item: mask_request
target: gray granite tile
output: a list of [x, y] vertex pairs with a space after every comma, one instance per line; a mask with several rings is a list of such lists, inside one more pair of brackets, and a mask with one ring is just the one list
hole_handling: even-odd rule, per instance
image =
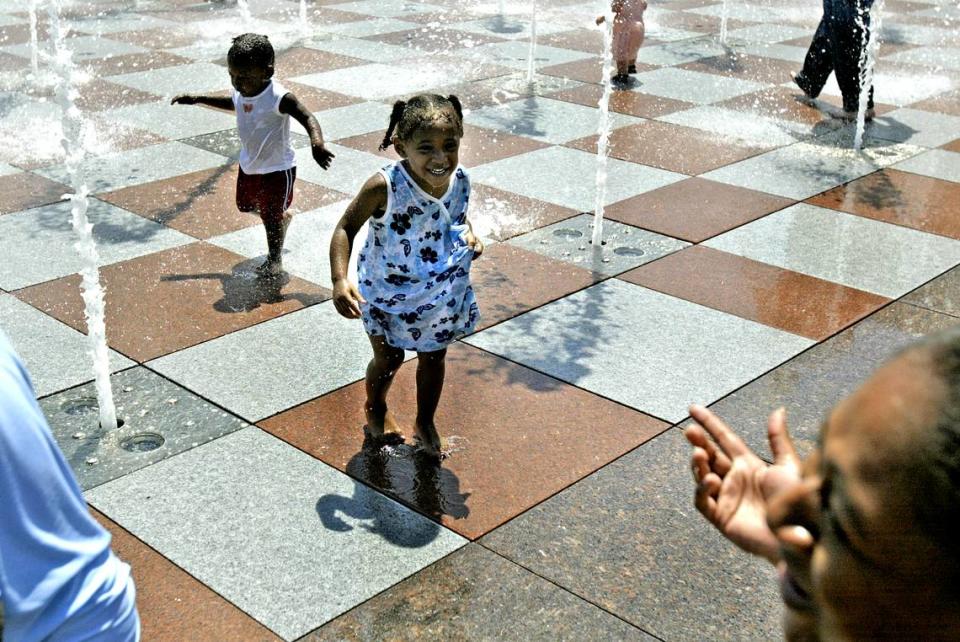
[[[512, 41], [485, 44], [458, 51], [458, 55], [477, 63], [491, 63], [518, 70], [524, 70], [528, 69], [529, 47], [529, 42], [510, 40]], [[535, 53], [536, 69], [568, 63], [591, 57], [595, 54], [549, 46], [541, 44], [537, 46]]]
[[594, 218], [592, 214], [583, 214], [510, 239], [508, 243], [598, 273], [612, 276], [644, 264], [688, 246], [686, 242], [610, 220], [602, 221], [603, 246], [596, 252], [591, 242]]
[[605, 608], [663, 640], [771, 640], [780, 638], [781, 606], [773, 567], [736, 549], [699, 516], [693, 506], [693, 484], [689, 470], [689, 448], [678, 430], [670, 430], [483, 538], [481, 543], [532, 571]]
[[323, 32], [356, 38], [360, 38], [421, 28], [421, 24], [414, 22], [399, 20], [383, 17], [374, 17], [363, 20], [318, 25], [315, 29]]
[[834, 404], [855, 390], [887, 358], [903, 347], [923, 336], [959, 324], [960, 319], [900, 303], [895, 303], [809, 350], [711, 406], [713, 410], [739, 432], [756, 452], [769, 459], [770, 455], [766, 437], [766, 421], [770, 412], [783, 405], [787, 411], [787, 423], [798, 449], [805, 454], [814, 448], [821, 424]]
[[690, 403], [710, 403], [792, 357], [814, 343], [809, 340], [613, 278], [471, 336], [465, 342], [673, 423], [685, 417]]
[[874, 137], [914, 145], [929, 147], [937, 147], [960, 138], [960, 117], [951, 115], [908, 108], [901, 108], [879, 116], [870, 124], [869, 134]]
[[[129, 54], [142, 53], [149, 51], [145, 48], [99, 36], [78, 36], [69, 38], [69, 48], [74, 62], [86, 62], [92, 60]], [[27, 43], [0, 47], [0, 51], [25, 58], [31, 58], [31, 44]]]
[[112, 375], [111, 381], [118, 418], [124, 423], [114, 431], [106, 431], [99, 427], [96, 387], [91, 383], [47, 397], [39, 402], [55, 437], [83, 489], [89, 489], [249, 425], [141, 366]]
[[[341, 93], [369, 98], [379, 98], [383, 88], [376, 87], [377, 81], [389, 81], [390, 71], [386, 64], [411, 57], [411, 50], [407, 47], [369, 40], [346, 38], [334, 38], [329, 40], [319, 41], [311, 40], [308, 46], [313, 49], [370, 61], [377, 64], [324, 72], [291, 78], [291, 80]], [[381, 94], [386, 96], [407, 91], [409, 81], [402, 90]], [[386, 82], [391, 88], [395, 82]], [[375, 95], [364, 90], [376, 91]]]
[[[168, 142], [142, 148], [96, 156], [86, 157], [79, 170], [85, 176], [91, 193], [105, 192], [165, 179], [181, 174], [217, 167], [228, 161], [225, 157], [177, 142]], [[35, 171], [40, 175], [65, 184], [70, 184], [68, 172], [63, 164]]]
[[151, 132], [170, 140], [191, 137], [236, 127], [236, 118], [234, 114], [210, 109], [200, 106], [171, 105], [167, 99], [162, 101], [127, 106], [105, 111], [103, 117], [110, 120]]
[[960, 268], [954, 268], [906, 296], [903, 301], [928, 309], [958, 317], [960, 317]]
[[254, 422], [363, 378], [367, 364], [373, 353], [359, 320], [348, 320], [339, 316], [330, 301], [304, 309], [149, 362], [148, 366], [198, 394], [250, 421]]
[[637, 55], [637, 61], [646, 64], [665, 66], [672, 66], [694, 61], [709, 57], [725, 55], [727, 51], [714, 35], [709, 36], [641, 47]]
[[383, 102], [364, 102], [314, 113], [321, 125], [326, 140], [337, 140], [368, 133], [374, 131], [386, 131], [390, 119], [391, 107]]
[[810, 36], [811, 32], [808, 27], [788, 24], [766, 23], [729, 30], [727, 34], [728, 39], [735, 41], [739, 40], [751, 42], [767, 43], [771, 44], [791, 40], [797, 38]]
[[[467, 119], [470, 124], [530, 138], [547, 143], [558, 144], [596, 134], [599, 122], [598, 109], [537, 96], [529, 96], [524, 99], [509, 102], [472, 111]], [[643, 122], [641, 119], [611, 112], [610, 127], [614, 129]]]
[[462, 538], [315, 459], [256, 428], [246, 428], [86, 492], [89, 503], [221, 595], [287, 640], [297, 638], [467, 543]]
[[960, 48], [920, 46], [916, 48], [900, 51], [884, 57], [884, 59], [899, 63], [904, 63], [918, 65], [925, 67], [943, 67], [954, 70], [960, 70]]
[[789, 145], [798, 141], [811, 138], [815, 133], [810, 126], [792, 120], [777, 118], [777, 116], [739, 111], [708, 105], [704, 105], [660, 116], [658, 120], [710, 132], [733, 140], [768, 149], [777, 146]]
[[953, 152], [942, 149], [934, 149], [901, 162], [893, 166], [896, 169], [939, 179], [960, 183], [960, 153]]
[[960, 263], [960, 241], [874, 220], [800, 203], [709, 240], [704, 244], [710, 247], [888, 297], [897, 298]]
[[[73, 246], [77, 238], [71, 222], [71, 202], [62, 202], [10, 214], [0, 217], [0, 237], [6, 241], [6, 258], [0, 265], [0, 287], [13, 290], [79, 272], [85, 266], [83, 261]], [[93, 235], [99, 253], [101, 266], [193, 242], [193, 238], [97, 199], [90, 199], [87, 215], [93, 226]]]
[[638, 90], [643, 93], [699, 104], [713, 103], [760, 90], [770, 85], [751, 81], [676, 68], [663, 68], [638, 74], [634, 77], [639, 84]]
[[446, 10], [443, 5], [437, 5], [424, 2], [408, 2], [398, 3], [391, 0], [356, 0], [343, 3], [336, 3], [336, 9], [365, 15], [390, 18], [401, 18], [423, 13], [442, 12]]
[[[206, 62], [198, 62], [185, 65], [179, 65], [144, 71], [111, 76], [110, 81], [158, 95], [171, 97], [178, 94], [199, 94], [231, 89], [229, 74], [226, 67]], [[220, 44], [221, 55], [225, 54], [227, 47]]]
[[[597, 169], [596, 155], [564, 147], [549, 147], [478, 166], [471, 171], [471, 177], [477, 182], [579, 211], [593, 211], [595, 204], [595, 177]], [[605, 206], [683, 179], [684, 175], [611, 158], [607, 162], [607, 195]]]
[[437, 639], [558, 641], [656, 640], [651, 636], [477, 544], [469, 544], [304, 638], [301, 642], [318, 642], [322, 640], [403, 640], [430, 637]]
[[[478, 19], [449, 23], [449, 28], [464, 32], [501, 38], [509, 40], [516, 40], [528, 43], [531, 36], [531, 24], [529, 9], [520, 15], [494, 15]], [[543, 13], [543, 7], [539, 7], [541, 13], [538, 17], [537, 26], [537, 36], [544, 36], [567, 31], [568, 27], [544, 21]]]
[[[880, 104], [902, 106], [927, 99], [952, 89], [958, 86], [955, 73], [945, 72], [941, 69], [930, 69], [918, 74], [916, 68], [905, 66], [888, 68], [881, 63], [875, 68], [874, 79], [875, 101]], [[834, 75], [831, 75], [821, 93], [838, 98], [842, 96]], [[883, 114], [870, 128], [888, 123], [887, 114]], [[890, 127], [895, 123], [889, 122]]]
[[356, 195], [365, 182], [382, 168], [390, 163], [389, 159], [373, 154], [334, 144], [327, 143], [327, 148], [336, 155], [329, 170], [322, 169], [312, 157], [312, 151], [309, 146], [295, 150], [297, 165], [297, 180], [304, 180], [350, 195]]
[[[240, 148], [239, 137], [236, 128], [232, 128], [180, 140], [179, 142], [223, 156], [231, 161], [235, 161], [239, 158]], [[295, 149], [309, 146], [309, 137], [295, 132], [290, 133], [291, 144]]]
[[[0, 328], [8, 337], [29, 371], [36, 395], [41, 397], [94, 379], [93, 364], [89, 354], [89, 344], [86, 336], [8, 294], [0, 293]], [[136, 364], [110, 349], [110, 366], [112, 373]]]

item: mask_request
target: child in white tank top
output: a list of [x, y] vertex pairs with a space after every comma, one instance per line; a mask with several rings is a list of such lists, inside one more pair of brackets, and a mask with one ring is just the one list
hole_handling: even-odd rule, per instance
[[325, 146], [321, 129], [317, 120], [296, 97], [273, 79], [275, 54], [267, 36], [248, 33], [234, 38], [228, 54], [228, 67], [234, 91], [231, 97], [195, 95], [179, 95], [172, 100], [173, 104], [203, 104], [236, 111], [238, 132], [241, 143], [236, 201], [239, 211], [258, 213], [266, 230], [268, 253], [265, 261], [256, 271], [263, 276], [277, 276], [282, 274], [282, 249], [291, 216], [288, 210], [292, 203], [296, 173], [294, 152], [289, 137], [290, 117], [295, 118], [309, 133], [314, 160], [324, 169], [328, 169], [334, 156]]
[[[375, 354], [367, 369], [366, 434], [375, 443], [403, 440], [398, 424], [387, 408], [386, 395], [397, 369], [403, 364], [404, 350], [417, 351], [417, 414], [413, 429], [422, 449], [432, 456], [443, 457], [443, 447], [433, 419], [443, 387], [445, 347], [474, 328], [480, 315], [469, 277], [470, 263], [482, 253], [483, 246], [473, 233], [466, 215], [470, 192], [469, 178], [457, 160], [462, 132], [462, 108], [456, 96], [421, 95], [395, 103], [382, 149], [393, 144], [403, 160], [387, 166], [369, 179], [349, 206], [334, 231], [330, 249], [334, 304], [340, 314], [348, 318], [361, 318]], [[367, 243], [358, 255], [359, 288], [347, 279], [347, 269], [356, 232], [369, 220]]]

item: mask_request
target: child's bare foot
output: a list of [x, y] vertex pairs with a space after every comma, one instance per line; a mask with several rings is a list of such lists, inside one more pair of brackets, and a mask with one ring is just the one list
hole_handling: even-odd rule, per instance
[[262, 264], [255, 269], [255, 272], [262, 277], [277, 277], [284, 273], [282, 261], [278, 260], [274, 260], [267, 258]]
[[380, 413], [367, 405], [365, 412], [367, 423], [364, 427], [364, 434], [366, 438], [379, 445], [390, 445], [404, 443], [404, 436], [395, 418], [389, 410], [385, 409]]
[[414, 424], [415, 439], [421, 449], [426, 454], [437, 459], [443, 459], [448, 446], [441, 438], [438, 433], [434, 424], [431, 423], [425, 426]]

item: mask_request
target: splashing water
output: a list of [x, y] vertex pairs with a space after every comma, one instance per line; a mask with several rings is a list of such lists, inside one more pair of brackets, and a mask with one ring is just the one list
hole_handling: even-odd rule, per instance
[[237, 4], [240, 15], [245, 26], [251, 21], [251, 13], [249, 5], [248, 0], [238, 0]]
[[596, 194], [592, 242], [595, 250], [599, 250], [602, 244], [602, 228], [604, 212], [604, 204], [606, 199], [608, 147], [611, 125], [609, 110], [609, 103], [612, 91], [612, 83], [611, 76], [613, 71], [612, 32], [613, 16], [608, 15], [603, 23], [604, 39], [603, 63], [602, 67], [603, 91], [599, 103], [599, 115], [597, 151]]
[[101, 427], [109, 431], [118, 427], [109, 374], [109, 357], [105, 333], [103, 290], [99, 280], [99, 257], [87, 216], [88, 190], [80, 171], [86, 152], [81, 142], [83, 126], [83, 118], [75, 103], [77, 93], [74, 75], [76, 69], [65, 39], [66, 31], [60, 23], [60, 0], [53, 0], [48, 7], [53, 53], [51, 63], [58, 79], [56, 90], [57, 101], [62, 110], [63, 146], [66, 155], [65, 164], [74, 193], [65, 197], [71, 201], [72, 222], [78, 237], [75, 247], [86, 266], [81, 270], [82, 282], [82, 297], [85, 303], [85, 312], [93, 361]]
[[860, 90], [854, 140], [854, 150], [859, 152], [862, 148], [870, 90], [873, 84], [874, 69], [879, 49], [883, 6], [883, 0], [876, 0], [870, 9], [866, 9], [863, 5], [858, 6], [857, 17], [857, 24], [861, 30], [863, 39], [860, 60]]
[[726, 45], [727, 43], [727, 26], [729, 14], [728, 0], [723, 0], [722, 5], [720, 30], [719, 39], [721, 44]]
[[528, 83], [533, 83], [536, 69], [536, 64], [535, 60], [537, 41], [537, 9], [536, 0], [533, 0], [531, 6], [531, 31], [528, 55], [527, 78]]
[[31, 0], [29, 7], [30, 48], [31, 56], [31, 67], [35, 77], [38, 73], [39, 69], [38, 52], [37, 14], [37, 0]]
[[307, 9], [306, 0], [300, 0], [299, 7], [299, 18], [301, 30], [306, 34], [309, 30], [309, 23]]

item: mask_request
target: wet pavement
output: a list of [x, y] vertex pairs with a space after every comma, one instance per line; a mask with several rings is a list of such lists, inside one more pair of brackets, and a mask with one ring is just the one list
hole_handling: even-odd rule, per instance
[[[728, 1], [727, 42], [719, 43], [723, 5], [713, 0], [651, 2], [636, 76], [613, 95], [604, 246], [591, 246], [602, 38], [592, 22], [604, 3], [538, 0], [536, 76], [527, 82], [531, 4], [442, 0], [317, 0], [306, 3], [308, 24], [299, 21], [299, 2], [252, 0], [248, 19], [234, 3], [146, 0], [67, 4], [71, 48], [81, 69], [78, 103], [88, 120], [90, 215], [101, 256], [113, 385], [123, 426], [110, 434], [98, 428], [69, 209], [59, 198], [69, 191], [49, 70], [31, 75], [29, 17], [21, 1], [0, 0], [0, 324], [27, 363], [44, 411], [98, 518], [114, 533], [116, 551], [133, 566], [145, 640], [506, 639], [773, 639], [779, 636], [779, 601], [772, 569], [728, 547], [696, 514], [682, 435], [688, 403], [710, 404], [762, 449], [766, 413], [785, 404], [801, 449], [810, 449], [824, 413], [886, 357], [915, 337], [960, 323], [960, 38], [947, 0], [888, 1], [876, 78], [877, 119], [867, 126], [863, 153], [852, 150], [853, 127], [833, 117], [840, 95], [832, 79], [816, 108], [798, 103], [791, 81], [819, 19], [819, 4], [796, 0]], [[371, 350], [359, 324], [339, 317], [330, 302], [328, 243], [334, 225], [360, 184], [395, 155], [378, 149], [393, 100], [423, 91], [458, 94], [467, 110], [461, 160], [473, 177], [471, 219], [489, 245], [472, 272], [483, 318], [476, 332], [451, 346], [438, 424], [452, 451], [439, 468], [407, 444], [371, 451], [362, 442], [363, 375]], [[237, 145], [234, 117], [212, 108], [168, 105], [173, 94], [228, 91], [225, 57], [230, 37], [246, 31], [267, 32], [278, 52], [276, 77], [314, 111], [337, 158], [326, 173], [313, 163], [304, 134], [295, 123], [298, 177], [282, 280], [261, 281], [253, 273], [266, 248], [258, 218], [234, 210]], [[415, 410], [415, 363], [407, 357], [389, 399], [409, 437]]]

